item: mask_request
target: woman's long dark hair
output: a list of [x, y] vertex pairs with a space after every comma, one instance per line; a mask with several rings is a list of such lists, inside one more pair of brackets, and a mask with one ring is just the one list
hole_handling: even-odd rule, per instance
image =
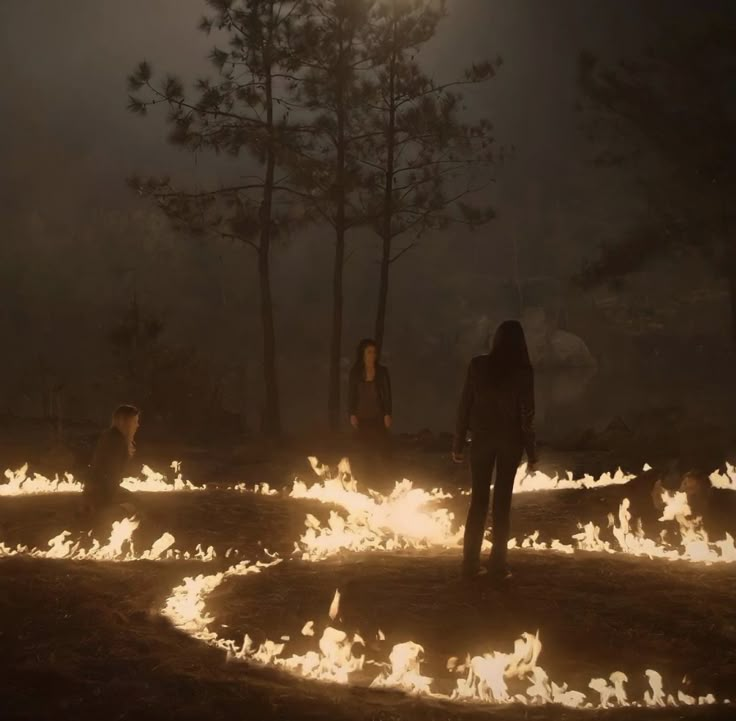
[[[375, 347], [377, 351], [378, 349], [377, 343], [371, 338], [363, 338], [358, 344], [356, 350], [356, 355], [352, 370], [355, 373], [359, 374], [360, 379], [365, 377], [365, 365], [364, 356], [365, 350], [369, 347]], [[376, 364], [377, 368], [379, 365], [377, 357]]]
[[495, 333], [490, 353], [490, 358], [493, 366], [503, 371], [509, 371], [526, 368], [531, 368], [531, 363], [524, 331], [520, 323], [514, 320], [508, 320], [501, 323]]

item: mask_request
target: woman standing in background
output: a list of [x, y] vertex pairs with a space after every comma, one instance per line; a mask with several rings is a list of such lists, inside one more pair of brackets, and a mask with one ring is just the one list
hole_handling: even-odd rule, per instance
[[389, 370], [378, 362], [378, 347], [373, 339], [362, 339], [357, 347], [355, 361], [350, 371], [348, 393], [348, 409], [351, 425], [355, 432], [362, 454], [373, 463], [366, 464], [372, 466], [388, 453], [390, 440], [389, 431], [392, 424], [392, 397]]

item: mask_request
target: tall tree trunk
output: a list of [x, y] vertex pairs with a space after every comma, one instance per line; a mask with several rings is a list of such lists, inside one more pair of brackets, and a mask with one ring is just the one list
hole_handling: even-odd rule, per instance
[[263, 432], [269, 437], [274, 438], [280, 436], [282, 431], [276, 362], [276, 345], [270, 272], [270, 256], [272, 225], [272, 215], [275, 169], [275, 150], [272, 83], [270, 60], [266, 55], [265, 84], [267, 112], [268, 144], [262, 205], [260, 209], [260, 239], [258, 251], [258, 262], [260, 297], [260, 308], [263, 338], [263, 365], [265, 392], [265, 404], [262, 422]]
[[376, 316], [374, 338], [380, 353], [383, 347], [387, 309], [387, 300], [389, 285], [390, 257], [391, 249], [391, 236], [384, 233], [382, 241], [382, 255], [380, 265], [380, 271], [377, 310]]
[[[342, 324], [343, 314], [343, 274], [345, 241], [344, 218], [344, 208], [341, 213], [338, 209], [337, 218], [336, 241], [333, 275], [333, 305], [330, 356], [328, 410], [329, 428], [334, 431], [339, 430], [341, 395], [340, 391], [341, 377]], [[342, 215], [344, 220], [339, 220]]]
[[383, 216], [381, 222], [382, 250], [376, 320], [375, 325], [375, 340], [380, 354], [384, 341], [389, 283], [389, 275], [391, 260], [393, 205], [393, 189], [395, 165], [396, 89], [396, 47], [395, 42], [396, 22], [394, 19], [394, 46], [389, 65], [389, 106], [388, 123], [386, 137], [387, 146], [384, 199], [383, 204]]
[[732, 341], [736, 344], [736, 252], [732, 251], [728, 269], [728, 279], [730, 303], [730, 314], [731, 336]]
[[335, 229], [336, 233], [332, 291], [333, 297], [332, 321], [329, 368], [328, 405], [328, 418], [329, 428], [333, 431], [339, 430], [341, 392], [340, 394], [343, 306], [343, 277], [345, 248], [346, 200], [345, 177], [346, 147], [345, 128], [346, 123], [345, 92], [345, 49], [343, 37], [339, 35], [340, 51], [337, 72], [336, 104], [337, 112], [337, 133], [335, 189], [336, 214], [335, 219]]
[[[276, 362], [276, 351], [275, 330], [270, 279], [270, 232], [262, 230], [258, 254], [258, 260], [260, 295], [260, 309], [263, 338], [263, 365], [265, 392], [264, 416], [262, 420], [264, 433], [270, 437], [277, 437], [282, 433]], [[264, 198], [264, 216], [266, 203]]]
[[518, 311], [518, 317], [520, 321], [523, 315], [524, 307], [523, 285], [521, 280], [520, 267], [519, 252], [517, 235], [512, 233], [513, 262], [514, 266], [514, 282], [517, 295]]

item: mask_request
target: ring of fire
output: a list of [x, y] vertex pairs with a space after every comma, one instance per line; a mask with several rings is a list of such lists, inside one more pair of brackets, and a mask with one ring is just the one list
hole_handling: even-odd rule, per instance
[[[643, 696], [631, 701], [626, 692], [626, 677], [619, 672], [592, 679], [585, 690], [573, 690], [550, 679], [538, 663], [541, 646], [537, 635], [526, 634], [507, 652], [494, 651], [466, 659], [451, 659], [454, 670], [463, 674], [451, 694], [435, 692], [421, 668], [422, 648], [411, 641], [395, 645], [371, 684], [459, 700], [471, 699], [496, 703], [523, 702], [527, 703], [556, 702], [586, 708], [630, 705], [664, 706], [716, 702], [710, 694], [701, 697], [663, 688], [658, 672], [646, 669], [648, 687]], [[347, 509], [347, 518], [332, 510], [326, 527], [310, 514], [306, 519], [307, 530], [294, 547], [296, 555], [309, 562], [320, 561], [349, 551], [452, 548], [457, 545], [463, 529], [454, 530], [453, 515], [436, 504], [450, 495], [439, 491], [425, 492], [404, 481], [388, 496], [359, 492], [346, 463], [334, 479], [313, 458], [313, 467], [323, 481], [311, 487], [296, 481], [289, 497], [314, 499]], [[225, 649], [229, 656], [273, 665], [310, 678], [348, 683], [351, 673], [364, 669], [372, 659], [353, 653], [354, 648], [366, 647], [366, 641], [327, 623], [323, 628], [307, 623], [302, 630], [307, 638], [317, 632], [317, 649], [286, 658], [282, 640], [254, 645], [246, 638], [243, 644], [221, 638], [211, 630], [214, 619], [206, 613], [207, 596], [226, 579], [258, 572], [282, 561], [273, 558], [253, 564], [243, 561], [222, 572], [185, 579], [169, 596], [163, 613], [188, 634]], [[736, 560], [731, 536], [713, 544], [694, 523], [681, 523], [682, 545], [679, 549], [647, 537], [632, 522], [627, 501], [621, 505], [613, 530], [614, 542], [601, 539], [600, 530], [592, 524], [580, 525], [580, 532], [569, 541], [542, 541], [533, 533], [515, 545], [539, 551], [598, 551], [721, 564]], [[100, 558], [104, 560], [180, 557], [170, 552], [173, 536], [139, 555], [122, 549], [134, 531], [136, 523], [124, 522], [118, 528], [115, 543], [98, 544], [95, 556], [66, 541], [53, 544], [49, 552], [31, 552], [53, 558]], [[555, 487], [586, 487], [625, 483], [629, 478], [622, 474], [582, 482], [564, 479]], [[669, 497], [664, 516], [683, 519], [683, 499], [677, 493]], [[230, 489], [272, 495], [276, 492], [264, 484], [251, 489], [236, 485]], [[153, 487], [130, 490], [197, 490], [187, 482], [176, 487]], [[195, 556], [205, 561], [214, 559], [213, 551], [198, 549]], [[0, 544], [0, 556], [29, 551], [24, 548], [11, 549]], [[330, 616], [339, 619], [339, 592], [333, 599]], [[523, 679], [522, 691], [510, 689], [510, 679]], [[729, 467], [725, 483], [734, 481]]]

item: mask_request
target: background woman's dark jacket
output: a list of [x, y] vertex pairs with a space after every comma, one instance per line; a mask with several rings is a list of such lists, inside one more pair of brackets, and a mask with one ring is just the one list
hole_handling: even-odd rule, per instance
[[468, 429], [472, 431], [474, 438], [511, 445], [520, 444], [531, 463], [536, 460], [534, 424], [534, 380], [532, 367], [505, 369], [494, 366], [491, 355], [484, 355], [473, 358], [469, 367], [459, 406], [453, 449], [456, 454], [462, 453]]
[[[392, 415], [392, 398], [390, 378], [387, 368], [381, 365], [377, 365], [375, 371], [375, 377], [374, 381], [378, 400], [383, 416]], [[357, 415], [358, 409], [359, 387], [359, 383], [363, 381], [362, 375], [363, 369], [358, 366], [352, 368], [349, 375], [348, 392], [348, 411], [350, 416]]]

